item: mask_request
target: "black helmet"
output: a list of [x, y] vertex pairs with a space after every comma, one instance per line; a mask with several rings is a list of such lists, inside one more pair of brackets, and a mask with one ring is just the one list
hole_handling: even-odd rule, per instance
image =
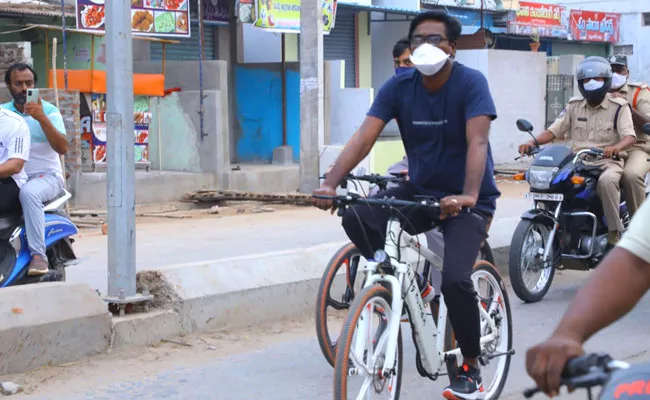
[[[583, 97], [589, 102], [593, 104], [600, 104], [604, 99], [612, 84], [612, 71], [610, 63], [604, 58], [596, 56], [592, 56], [587, 58], [579, 64], [576, 72], [576, 76], [579, 90]], [[586, 90], [584, 86], [585, 81], [589, 80], [595, 78], [604, 78], [604, 83], [603, 87], [593, 90]]]

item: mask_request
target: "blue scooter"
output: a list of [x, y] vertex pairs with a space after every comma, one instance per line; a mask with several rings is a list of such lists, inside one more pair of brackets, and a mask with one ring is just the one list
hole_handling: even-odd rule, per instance
[[0, 215], [0, 288], [19, 285], [43, 282], [65, 281], [65, 268], [76, 263], [77, 259], [71, 246], [74, 240], [70, 237], [78, 233], [77, 227], [65, 216], [60, 213], [60, 208], [73, 196], [65, 189], [61, 196], [45, 204], [45, 241], [49, 263], [49, 272], [39, 276], [28, 276], [27, 271], [31, 257], [27, 242], [22, 212]]

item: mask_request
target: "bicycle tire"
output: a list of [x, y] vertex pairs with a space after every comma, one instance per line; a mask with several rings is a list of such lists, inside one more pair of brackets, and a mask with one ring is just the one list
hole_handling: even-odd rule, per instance
[[[336, 359], [334, 375], [334, 400], [347, 400], [347, 379], [349, 375], [350, 353], [357, 324], [362, 312], [366, 306], [373, 298], [380, 297], [389, 305], [392, 303], [392, 294], [384, 287], [380, 285], [374, 285], [364, 288], [354, 299], [351, 305], [345, 322], [342, 328], [339, 341], [340, 345], [336, 353]], [[403, 369], [403, 348], [401, 326], [397, 338], [397, 355], [396, 359], [397, 369], [397, 378], [393, 400], [399, 400], [401, 388]]]
[[327, 362], [333, 367], [335, 366], [337, 342], [332, 342], [330, 338], [330, 334], [328, 329], [327, 316], [329, 293], [334, 280], [341, 266], [348, 260], [348, 265], [351, 258], [356, 255], [361, 255], [360, 252], [353, 243], [348, 243], [340, 248], [332, 257], [328, 263], [324, 271], [317, 294], [315, 322], [316, 322], [316, 334], [322, 354]]

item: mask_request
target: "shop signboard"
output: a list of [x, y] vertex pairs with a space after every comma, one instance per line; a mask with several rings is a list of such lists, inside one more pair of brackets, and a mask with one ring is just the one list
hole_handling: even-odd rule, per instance
[[[255, 27], [276, 32], [287, 33], [300, 33], [300, 6], [301, 0], [256, 0], [256, 19], [254, 23]], [[326, 35], [333, 29], [335, 20], [337, 0], [322, 0], [323, 14], [323, 31]]]
[[451, 7], [466, 8], [478, 10], [497, 11], [515, 11], [519, 9], [520, 0], [421, 0], [421, 9], [431, 8], [429, 6]]
[[508, 33], [519, 35], [531, 35], [545, 37], [566, 38], [568, 34], [568, 19], [569, 15], [566, 7], [548, 4], [520, 1], [520, 7], [518, 11], [514, 13], [508, 22]]
[[[140, 36], [176, 37], [190, 37], [189, 10], [189, 0], [131, 0], [131, 20], [132, 34]], [[77, 29], [86, 32], [105, 32], [105, 4], [106, 0], [76, 0]]]
[[570, 39], [577, 41], [607, 42], [616, 43], [619, 41], [620, 27], [620, 22], [621, 14], [617, 13], [609, 13], [594, 11], [572, 10], [570, 14]]
[[202, 7], [203, 17], [204, 21], [217, 22], [226, 24], [229, 22], [230, 18], [229, 2], [226, 0], [202, 0]]

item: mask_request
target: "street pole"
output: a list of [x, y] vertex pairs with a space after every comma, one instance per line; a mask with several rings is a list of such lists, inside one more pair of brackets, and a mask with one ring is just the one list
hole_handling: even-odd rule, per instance
[[108, 294], [106, 301], [120, 305], [136, 295], [135, 240], [135, 169], [134, 146], [133, 66], [131, 22], [131, 0], [112, 0], [105, 3], [106, 26], [107, 82], [106, 86], [107, 108], [106, 118], [107, 130], [107, 194], [108, 216]]
[[300, 165], [300, 192], [309, 193], [319, 187], [319, 144], [324, 132], [324, 115], [323, 88], [324, 84], [322, 4], [320, 0], [301, 0], [300, 17]]

